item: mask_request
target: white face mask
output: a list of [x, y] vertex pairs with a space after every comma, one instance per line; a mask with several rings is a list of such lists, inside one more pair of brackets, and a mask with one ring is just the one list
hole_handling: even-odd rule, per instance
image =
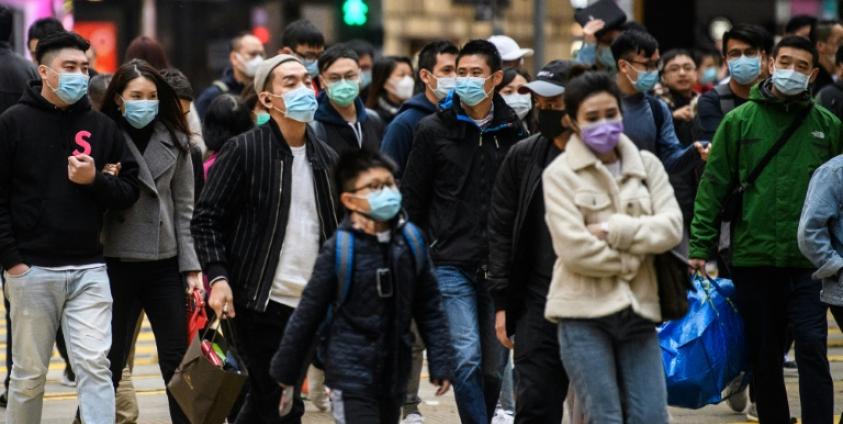
[[250, 60], [246, 61], [243, 56], [238, 53], [237, 56], [244, 66], [243, 71], [245, 75], [251, 78], [255, 75], [258, 68], [263, 61], [264, 60], [263, 56], [258, 55]]
[[440, 77], [438, 78], [434, 77], [437, 81], [437, 86], [434, 91], [437, 98], [440, 100], [444, 99], [448, 95], [451, 90], [455, 88], [456, 84], [456, 77]]
[[406, 100], [412, 97], [414, 89], [415, 82], [411, 76], [405, 76], [398, 81], [393, 83], [393, 87], [395, 92], [395, 96], [403, 100]]
[[503, 95], [502, 97], [507, 104], [514, 110], [519, 119], [523, 120], [525, 118], [532, 108], [532, 99], [530, 94], [521, 94], [513, 93], [515, 94]]

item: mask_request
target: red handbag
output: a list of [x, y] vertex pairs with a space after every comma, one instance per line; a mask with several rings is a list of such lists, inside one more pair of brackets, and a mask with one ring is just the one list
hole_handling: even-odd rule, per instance
[[194, 339], [195, 339], [200, 330], [206, 327], [208, 320], [203, 297], [201, 291], [194, 288], [188, 301], [188, 344]]

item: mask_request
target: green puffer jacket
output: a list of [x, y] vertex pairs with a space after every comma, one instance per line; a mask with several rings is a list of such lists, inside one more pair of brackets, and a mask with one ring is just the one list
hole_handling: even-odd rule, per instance
[[[793, 136], [773, 158], [754, 183], [744, 192], [741, 218], [735, 223], [731, 237], [732, 264], [741, 267], [789, 267], [810, 268], [814, 267], [798, 250], [796, 233], [804, 200], [812, 173], [818, 167], [841, 152], [841, 122], [830, 111], [816, 104]], [[807, 107], [812, 100], [806, 95], [797, 99], [782, 100], [771, 95], [769, 79], [751, 89], [749, 101], [726, 115], [718, 128], [713, 140], [710, 155], [703, 174], [696, 199], [692, 224], [689, 257], [703, 259], [709, 258], [717, 246], [720, 231], [719, 212], [732, 188], [740, 181], [745, 181], [751, 172], [803, 108]]]

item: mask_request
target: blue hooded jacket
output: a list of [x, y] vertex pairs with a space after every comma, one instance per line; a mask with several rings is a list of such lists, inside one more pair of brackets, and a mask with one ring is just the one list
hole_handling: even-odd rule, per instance
[[400, 179], [401, 177], [411, 150], [416, 125], [425, 117], [437, 111], [436, 106], [427, 99], [424, 93], [420, 93], [407, 101], [401, 108], [399, 112], [393, 120], [387, 127], [381, 146], [381, 152], [390, 157], [397, 164], [396, 178]]

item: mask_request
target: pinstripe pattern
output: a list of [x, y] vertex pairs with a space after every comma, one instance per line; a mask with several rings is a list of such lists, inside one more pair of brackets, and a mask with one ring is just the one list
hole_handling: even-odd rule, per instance
[[[211, 280], [221, 276], [228, 279], [234, 291], [236, 303], [263, 312], [268, 301], [273, 275], [281, 250], [290, 202], [291, 172], [292, 153], [275, 125], [271, 124], [256, 128], [225, 143], [211, 171], [196, 208], [191, 226], [196, 250], [205, 272]], [[316, 139], [308, 128], [307, 133], [307, 157], [313, 167], [317, 206], [321, 226], [320, 243], [336, 230], [338, 220], [331, 168], [338, 157], [327, 145]]]

